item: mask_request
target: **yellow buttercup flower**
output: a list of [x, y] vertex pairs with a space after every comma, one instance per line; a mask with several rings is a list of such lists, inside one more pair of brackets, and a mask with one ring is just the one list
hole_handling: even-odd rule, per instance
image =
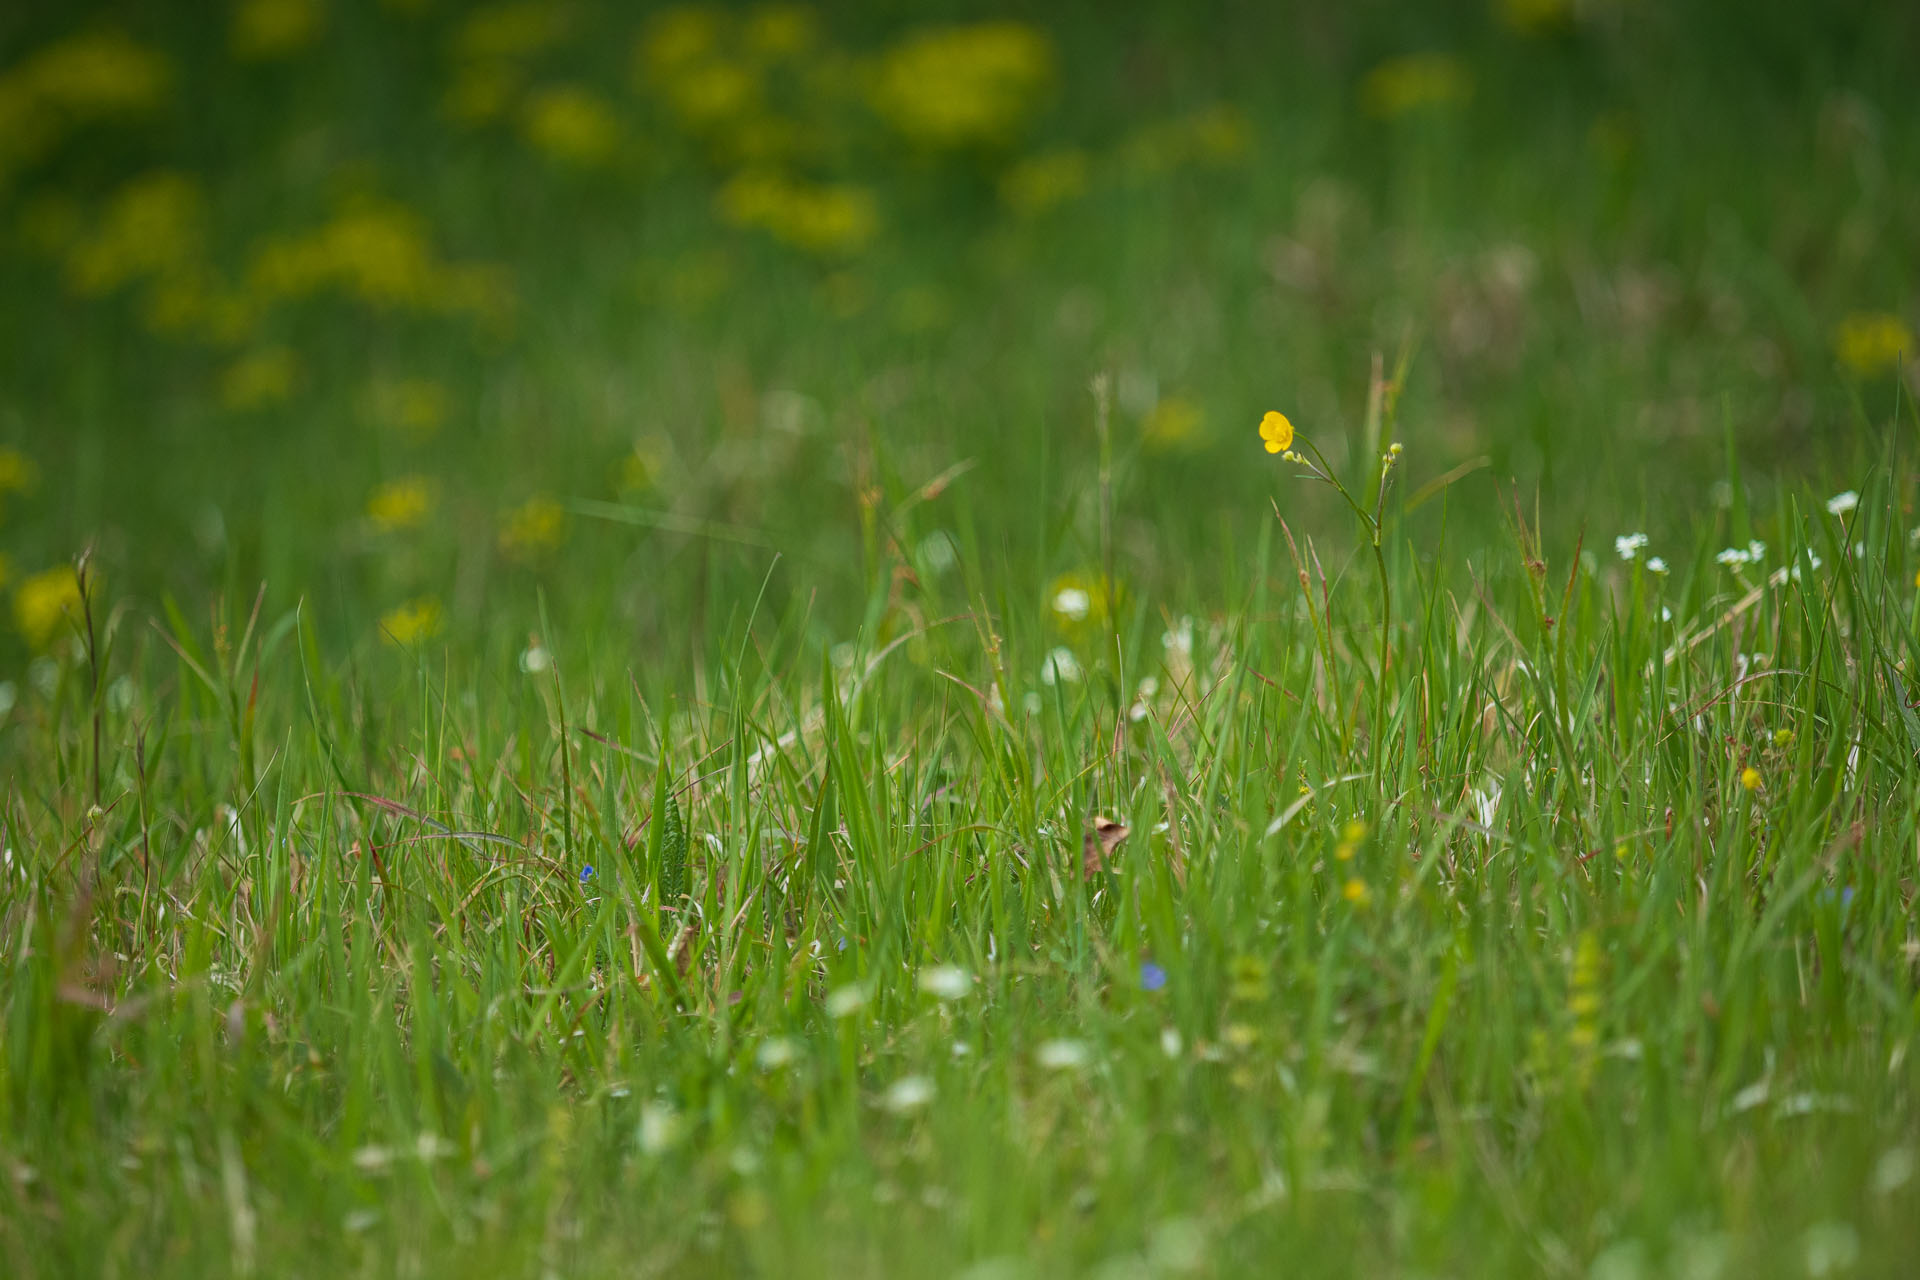
[[1744, 769], [1739, 777], [1742, 788], [1750, 792], [1759, 789], [1762, 784], [1762, 776], [1756, 768], [1749, 766]]
[[431, 493], [425, 481], [418, 477], [411, 477], [380, 485], [368, 501], [367, 515], [376, 528], [384, 532], [402, 531], [418, 527], [426, 518], [432, 507]]
[[441, 629], [443, 613], [440, 603], [432, 597], [421, 597], [402, 604], [382, 617], [379, 625], [382, 636], [387, 643], [401, 647], [407, 647], [436, 635]]
[[504, 520], [499, 540], [502, 551], [513, 559], [530, 560], [557, 549], [564, 541], [566, 530], [566, 510], [555, 500], [544, 495], [534, 497], [508, 512]]
[[1259, 425], [1259, 434], [1268, 453], [1277, 454], [1290, 449], [1294, 439], [1294, 427], [1285, 415], [1277, 411], [1268, 411], [1263, 417]]
[[1902, 360], [1916, 356], [1914, 335], [1900, 316], [1890, 313], [1856, 313], [1845, 318], [1836, 334], [1836, 349], [1841, 363], [1857, 376], [1868, 377], [1894, 369]]
[[14, 595], [14, 614], [17, 627], [34, 649], [43, 649], [56, 637], [65, 625], [80, 614], [82, 599], [77, 573], [71, 565], [61, 565], [30, 576], [21, 582]]
[[1357, 878], [1351, 878], [1342, 886], [1342, 895], [1345, 900], [1357, 908], [1364, 908], [1369, 905], [1372, 899], [1372, 893], [1365, 881]]

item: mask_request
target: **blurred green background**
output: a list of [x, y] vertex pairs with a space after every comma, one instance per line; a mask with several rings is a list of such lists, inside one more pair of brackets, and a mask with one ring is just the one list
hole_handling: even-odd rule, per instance
[[[1400, 408], [1409, 493], [1459, 477], [1421, 516], [1474, 538], [1517, 496], [1562, 548], [1641, 528], [1670, 546], [1716, 520], [1730, 439], [1761, 502], [1773, 477], [1850, 486], [1910, 388], [1920, 246], [1920, 11], [1910, 4], [1525, 0], [1446, 4], [793, 4], [685, 6], [433, 0], [244, 0], [238, 3], [12, 3], [0, 11], [0, 568], [12, 604], [0, 664], [13, 679], [55, 629], [64, 563], [90, 545], [116, 600], [300, 599], [341, 646], [462, 636], [518, 651], [544, 597], [553, 617], [663, 657], [697, 646], [766, 592], [780, 614], [800, 608], [822, 642], [998, 592], [1033, 598], [1099, 562], [1095, 375], [1111, 375], [1115, 547], [1127, 587], [1140, 601], [1216, 601], [1239, 580], [1282, 477], [1253, 432], [1269, 407], [1354, 468], [1372, 355], [1409, 362]], [[1288, 486], [1284, 503], [1309, 529], [1334, 514], [1316, 489]]]

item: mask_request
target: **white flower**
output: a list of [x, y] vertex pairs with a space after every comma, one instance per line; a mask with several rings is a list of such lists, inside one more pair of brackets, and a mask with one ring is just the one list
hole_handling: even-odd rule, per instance
[[1666, 575], [1669, 571], [1669, 567], [1662, 557], [1654, 556], [1647, 559], [1645, 566], [1648, 572], [1658, 575]]
[[[1190, 658], [1194, 645], [1194, 623], [1191, 617], [1182, 617], [1175, 627], [1163, 633], [1163, 650], [1170, 656]], [[1920, 530], [1916, 530], [1916, 534], [1920, 534]]]
[[965, 996], [971, 988], [971, 979], [966, 970], [949, 964], [921, 970], [918, 976], [918, 984], [921, 990], [941, 1000], [956, 1000]]
[[883, 1104], [886, 1109], [897, 1114], [903, 1114], [918, 1110], [929, 1104], [936, 1095], [936, 1086], [931, 1078], [921, 1075], [908, 1075], [894, 1082], [887, 1090], [883, 1097]]
[[1083, 589], [1075, 587], [1065, 587], [1058, 591], [1053, 598], [1052, 607], [1054, 611], [1070, 621], [1082, 621], [1089, 615], [1092, 603], [1090, 594]]
[[1041, 673], [1042, 682], [1050, 687], [1058, 683], [1077, 683], [1081, 676], [1080, 667], [1072, 651], [1063, 646], [1051, 650], [1043, 662]]
[[1745, 549], [1730, 547], [1718, 552], [1715, 558], [1718, 563], [1729, 568], [1738, 568], [1751, 563], [1752, 557]]
[[836, 989], [828, 994], [825, 1000], [825, 1010], [830, 1017], [840, 1019], [850, 1016], [864, 1006], [869, 998], [868, 988], [862, 983], [853, 983]]
[[1648, 537], [1643, 533], [1636, 532], [1631, 534], [1618, 536], [1614, 539], [1614, 546], [1620, 558], [1624, 561], [1632, 561], [1649, 543]]
[[529, 646], [520, 656], [519, 664], [522, 671], [528, 674], [539, 674], [549, 670], [552, 664], [551, 654], [541, 645], [536, 643]]
[[1857, 491], [1847, 490], [1833, 496], [1825, 504], [1828, 512], [1833, 516], [1842, 517], [1851, 512], [1858, 506], [1859, 498]]
[[1163, 1053], [1167, 1058], [1178, 1058], [1182, 1052], [1183, 1043], [1180, 1031], [1170, 1026], [1162, 1029], [1160, 1036], [1160, 1046]]
[[1766, 543], [1756, 539], [1750, 541], [1747, 547], [1747, 553], [1751, 562], [1758, 563], [1764, 561], [1766, 554]]
[[352, 1157], [354, 1165], [363, 1172], [373, 1174], [384, 1173], [394, 1160], [393, 1152], [388, 1148], [376, 1145], [369, 1145], [356, 1150]]
[[792, 1039], [783, 1037], [775, 1037], [763, 1041], [758, 1048], [756, 1055], [757, 1064], [762, 1071], [771, 1072], [787, 1065], [797, 1057], [798, 1047]]
[[1088, 1048], [1084, 1042], [1068, 1039], [1056, 1039], [1042, 1043], [1036, 1051], [1036, 1061], [1043, 1068], [1055, 1071], [1076, 1070], [1086, 1065], [1090, 1056]]
[[654, 1102], [643, 1106], [638, 1131], [638, 1139], [642, 1152], [651, 1155], [661, 1154], [679, 1143], [683, 1130], [680, 1115], [670, 1104]]

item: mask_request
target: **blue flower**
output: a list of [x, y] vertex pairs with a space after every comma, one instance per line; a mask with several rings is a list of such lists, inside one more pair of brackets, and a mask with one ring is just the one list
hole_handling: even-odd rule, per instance
[[592, 865], [588, 864], [583, 866], [579, 874], [580, 884], [585, 885], [593, 877], [595, 869]]
[[1158, 991], [1165, 987], [1168, 977], [1166, 970], [1157, 964], [1150, 961], [1142, 962], [1140, 973], [1140, 985], [1144, 991]]

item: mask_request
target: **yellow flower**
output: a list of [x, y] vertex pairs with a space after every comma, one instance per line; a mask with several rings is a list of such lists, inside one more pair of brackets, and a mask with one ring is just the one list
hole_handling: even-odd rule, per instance
[[505, 113], [524, 81], [524, 71], [510, 62], [487, 61], [465, 64], [458, 68], [453, 82], [444, 95], [441, 104], [443, 113], [456, 123], [473, 126], [496, 119]]
[[1574, 0], [1498, 0], [1495, 8], [1502, 22], [1512, 30], [1523, 35], [1545, 34], [1569, 26], [1574, 18]]
[[545, 90], [531, 97], [523, 108], [522, 131], [532, 145], [556, 161], [587, 167], [603, 164], [614, 155], [621, 141], [620, 124], [609, 107], [598, 96], [577, 88], [564, 87]]
[[105, 294], [132, 280], [182, 271], [202, 256], [204, 197], [197, 183], [190, 177], [171, 171], [156, 171], [127, 181], [111, 198], [93, 235], [76, 243], [69, 252], [66, 265], [69, 284], [77, 292], [90, 295]]
[[1857, 376], [1868, 377], [1893, 369], [1904, 359], [1916, 356], [1915, 337], [1900, 316], [1890, 313], [1856, 313], [1846, 317], [1836, 333], [1836, 349], [1841, 363]]
[[21, 493], [29, 491], [37, 482], [38, 472], [32, 460], [19, 450], [9, 447], [0, 447], [0, 496], [10, 493]]
[[316, 40], [325, 24], [325, 11], [319, 0], [243, 0], [234, 12], [229, 34], [229, 47], [234, 57], [244, 61], [261, 61], [286, 57], [310, 45]]
[[14, 615], [17, 627], [34, 649], [44, 649], [71, 620], [79, 619], [82, 602], [80, 587], [75, 569], [69, 565], [63, 565], [29, 576], [21, 582], [14, 594]]
[[1009, 209], [1023, 216], [1038, 216], [1085, 194], [1089, 179], [1089, 162], [1086, 153], [1076, 149], [1063, 149], [1025, 158], [1017, 162], [1002, 175], [998, 186], [1001, 200]]
[[442, 607], [436, 598], [420, 597], [400, 605], [382, 617], [379, 626], [382, 637], [387, 643], [401, 647], [408, 647], [437, 635], [441, 629], [443, 617]]
[[149, 110], [158, 105], [171, 87], [172, 69], [165, 56], [138, 45], [122, 32], [109, 31], [66, 38], [37, 52], [14, 73], [32, 96], [77, 117]]
[[727, 183], [716, 196], [721, 215], [736, 225], [759, 228], [800, 249], [822, 254], [851, 252], [865, 245], [878, 230], [879, 217], [872, 196], [862, 188], [840, 184], [822, 185], [801, 182], [770, 173], [742, 173]]
[[1349, 878], [1342, 887], [1342, 895], [1345, 900], [1357, 908], [1365, 908], [1371, 903], [1372, 893], [1367, 884], [1359, 878]]
[[1428, 108], [1454, 105], [1466, 101], [1472, 94], [1472, 77], [1463, 62], [1451, 55], [1437, 52], [1414, 54], [1390, 59], [1374, 68], [1362, 81], [1360, 95], [1363, 106], [1374, 116], [1390, 119]]
[[1169, 397], [1161, 400], [1147, 416], [1142, 428], [1142, 442], [1147, 451], [1157, 453], [1177, 450], [1198, 442], [1205, 424], [1205, 416], [1200, 407], [1183, 398]]
[[1055, 54], [1047, 37], [1037, 29], [1011, 20], [932, 28], [907, 36], [883, 55], [875, 71], [869, 98], [878, 114], [909, 140], [933, 148], [958, 148], [1006, 141], [1026, 121], [1053, 79]]
[[1746, 790], [1751, 792], [1760, 788], [1762, 784], [1762, 776], [1756, 768], [1748, 765], [1740, 774], [1740, 785]]
[[270, 347], [242, 357], [227, 367], [219, 379], [219, 399], [223, 406], [232, 411], [243, 412], [265, 408], [285, 401], [291, 396], [298, 369], [294, 354], [286, 347]]
[[815, 13], [808, 6], [786, 3], [774, 3], [760, 6], [751, 12], [746, 21], [744, 31], [744, 43], [753, 53], [770, 58], [784, 58], [802, 54], [816, 42], [818, 25]]
[[368, 500], [367, 516], [377, 529], [383, 532], [396, 532], [415, 528], [424, 522], [432, 508], [432, 495], [426, 482], [417, 476], [381, 484]]
[[1290, 449], [1294, 439], [1294, 429], [1289, 419], [1279, 411], [1268, 411], [1263, 417], [1259, 425], [1259, 434], [1268, 453], [1276, 454]]
[[557, 549], [564, 542], [566, 530], [566, 511], [556, 500], [544, 495], [538, 495], [508, 512], [505, 517], [499, 539], [501, 550], [513, 559], [530, 560]]
[[1342, 862], [1351, 861], [1368, 832], [1368, 826], [1363, 820], [1353, 819], [1344, 824], [1335, 852], [1336, 859]]

